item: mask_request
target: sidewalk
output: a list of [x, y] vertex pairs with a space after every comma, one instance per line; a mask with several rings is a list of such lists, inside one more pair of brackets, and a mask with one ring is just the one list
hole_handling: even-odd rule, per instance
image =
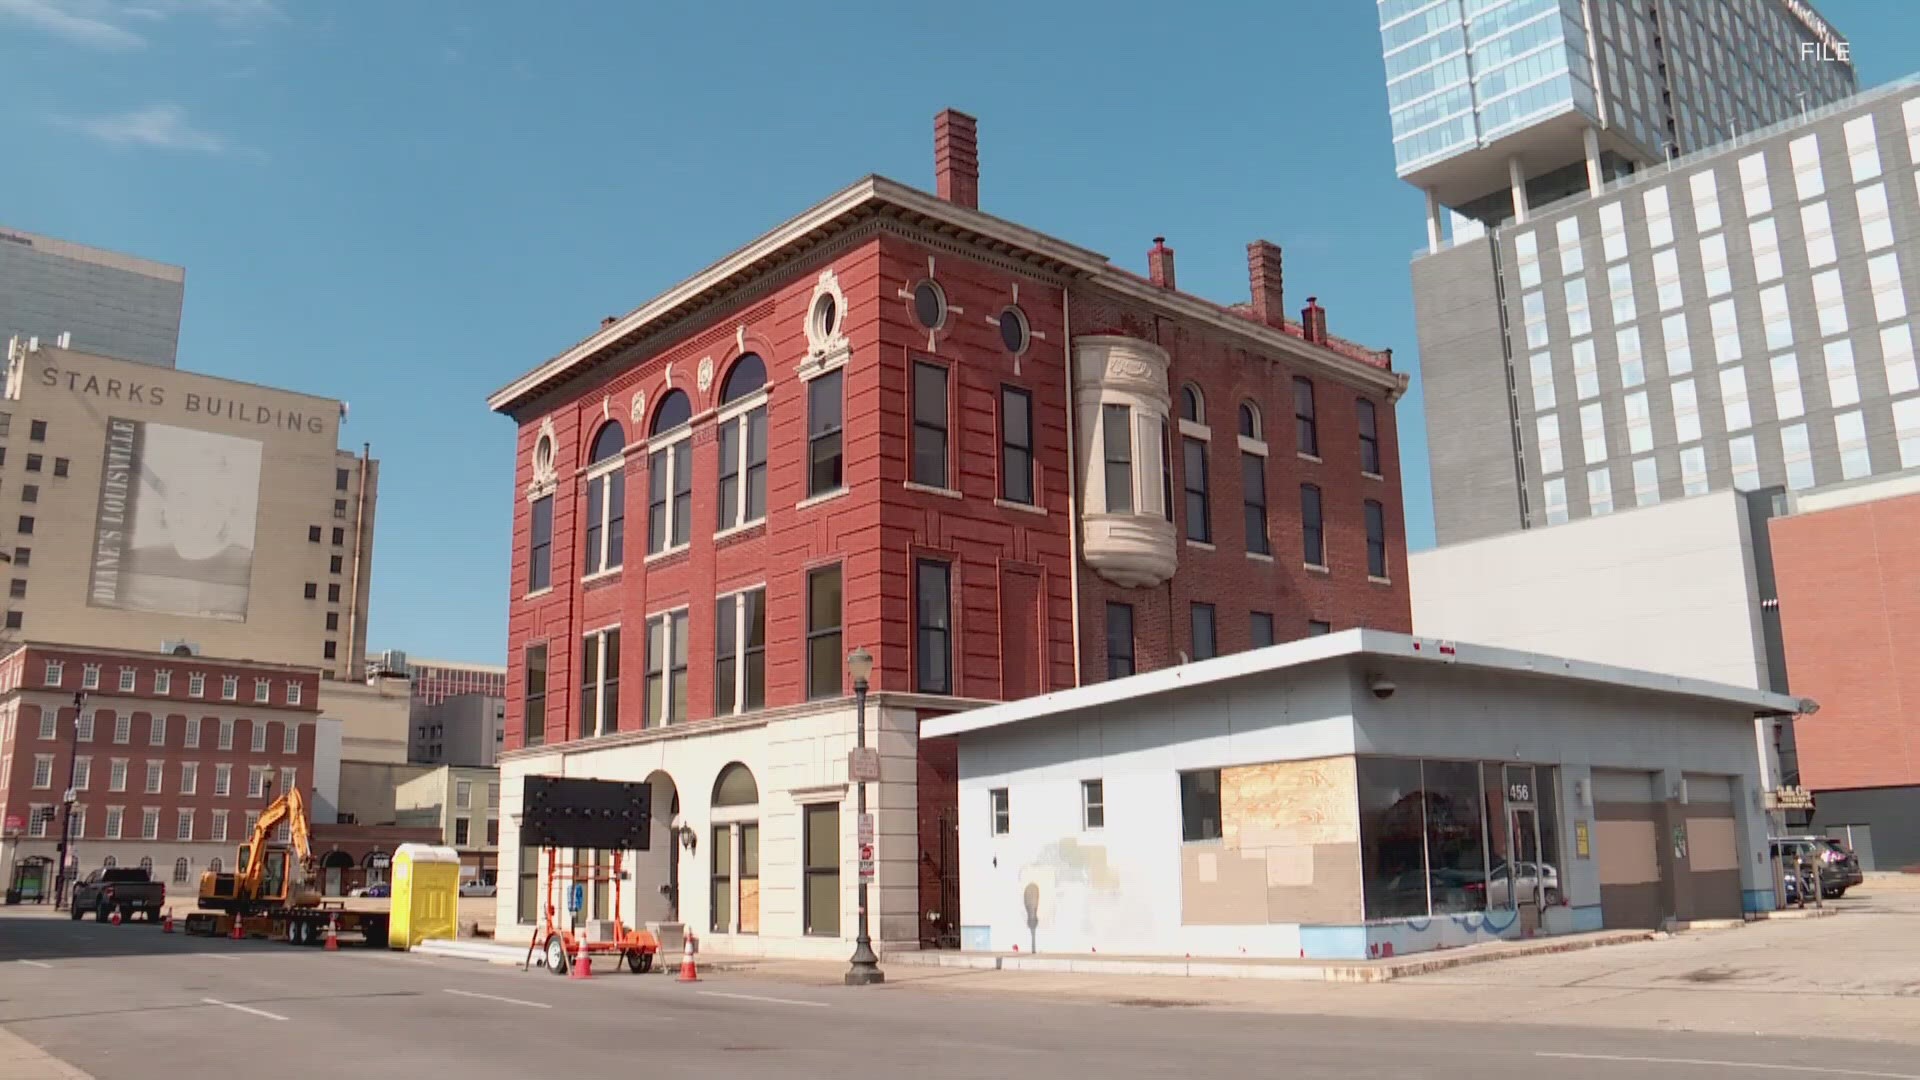
[[[1656, 940], [1668, 936], [1653, 930], [1622, 930], [1494, 943], [1379, 960], [1329, 961], [1276, 958], [1177, 958], [1146, 956], [1054, 955], [971, 953], [944, 951], [888, 951], [880, 959], [888, 969], [916, 972], [911, 978], [932, 977], [943, 971], [1012, 972], [1098, 976], [1134, 976], [1348, 983], [1376, 983], [1502, 959], [1559, 954], [1618, 944]], [[787, 978], [804, 982], [839, 983], [846, 967], [845, 961], [695, 954], [701, 972], [739, 972]], [[467, 938], [424, 942], [417, 951], [427, 954], [519, 966], [528, 958], [527, 948]], [[655, 971], [678, 972], [677, 955], [659, 958]]]

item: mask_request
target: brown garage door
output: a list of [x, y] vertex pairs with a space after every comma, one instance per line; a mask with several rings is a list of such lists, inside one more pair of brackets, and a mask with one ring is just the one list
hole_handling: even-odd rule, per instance
[[1674, 808], [1685, 823], [1686, 859], [1677, 861], [1686, 877], [1678, 890], [1678, 912], [1682, 919], [1720, 919], [1741, 918], [1743, 910], [1737, 835], [1733, 811], [1733, 786], [1729, 777], [1687, 775], [1687, 804]]
[[1655, 777], [1653, 773], [1595, 771], [1593, 778], [1595, 829], [1593, 847], [1599, 875], [1603, 925], [1607, 928], [1658, 928], [1669, 912], [1662, 875], [1657, 827], [1659, 806], [1655, 802]]

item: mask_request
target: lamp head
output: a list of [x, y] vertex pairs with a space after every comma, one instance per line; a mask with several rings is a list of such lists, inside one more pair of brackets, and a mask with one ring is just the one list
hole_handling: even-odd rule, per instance
[[847, 655], [847, 667], [850, 675], [855, 684], [863, 684], [867, 682], [871, 673], [873, 665], [873, 657], [862, 647], [857, 647]]

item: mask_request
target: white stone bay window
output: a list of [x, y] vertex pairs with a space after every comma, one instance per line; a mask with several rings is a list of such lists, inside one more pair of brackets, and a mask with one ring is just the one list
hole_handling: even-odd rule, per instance
[[1083, 501], [1084, 559], [1105, 579], [1128, 588], [1156, 585], [1172, 577], [1177, 565], [1176, 538], [1163, 459], [1171, 451], [1171, 398], [1168, 386], [1169, 356], [1153, 343], [1122, 336], [1095, 335], [1075, 338], [1073, 379], [1077, 460]]

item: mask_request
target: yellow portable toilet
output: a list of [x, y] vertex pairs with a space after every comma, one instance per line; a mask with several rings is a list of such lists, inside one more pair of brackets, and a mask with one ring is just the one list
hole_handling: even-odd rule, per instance
[[432, 939], [452, 940], [457, 936], [460, 858], [452, 847], [407, 843], [399, 847], [392, 861], [392, 870], [389, 944], [392, 949], [405, 951], [424, 941]]

